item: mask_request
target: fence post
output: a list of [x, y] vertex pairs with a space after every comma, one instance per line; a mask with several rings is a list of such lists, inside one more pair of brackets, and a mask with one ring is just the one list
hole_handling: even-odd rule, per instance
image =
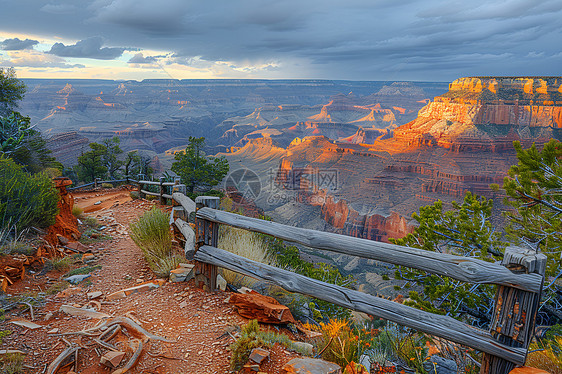
[[139, 178], [138, 185], [138, 190], [139, 198], [142, 199], [146, 198], [146, 196], [142, 191], [142, 184], [140, 179]]
[[[490, 329], [491, 335], [500, 343], [510, 346], [528, 348], [533, 336], [535, 321], [541, 294], [520, 290], [506, 286], [498, 286]], [[544, 277], [546, 268], [546, 258], [544, 254], [518, 247], [507, 247], [502, 264], [515, 273], [536, 273]], [[516, 365], [500, 357], [484, 353], [481, 367], [480, 374], [508, 374]]]
[[94, 188], [95, 190], [98, 186], [98, 182], [99, 178], [95, 178], [94, 181]]
[[160, 185], [158, 186], [160, 187], [159, 194], [160, 194], [159, 199], [161, 205], [166, 205], [166, 197], [165, 199], [163, 195], [164, 193], [164, 188], [163, 183], [165, 178], [164, 177], [160, 177], [159, 180]]
[[[217, 223], [202, 219], [197, 219], [196, 224], [196, 250], [203, 245], [209, 245], [215, 247], [218, 245], [218, 234], [219, 224]], [[205, 289], [210, 292], [214, 291], [216, 287], [217, 267], [213, 265], [197, 262], [195, 269], [195, 282], [196, 286]], [[195, 199], [197, 210], [203, 207], [208, 207], [214, 209], [218, 209], [220, 200], [220, 197], [200, 196]]]

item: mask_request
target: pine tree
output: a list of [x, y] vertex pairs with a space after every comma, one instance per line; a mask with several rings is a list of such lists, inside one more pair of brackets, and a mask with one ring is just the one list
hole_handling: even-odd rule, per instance
[[26, 91], [26, 87], [25, 84], [16, 78], [15, 70], [12, 68], [0, 68], [0, 117], [8, 116], [18, 106], [18, 102], [23, 99]]

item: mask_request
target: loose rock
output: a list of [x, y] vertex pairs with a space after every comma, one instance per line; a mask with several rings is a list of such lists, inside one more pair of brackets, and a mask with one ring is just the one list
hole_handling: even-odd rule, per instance
[[291, 360], [286, 364], [282, 367], [282, 373], [291, 374], [341, 374], [341, 368], [337, 364], [318, 359], [308, 358], [296, 358]]

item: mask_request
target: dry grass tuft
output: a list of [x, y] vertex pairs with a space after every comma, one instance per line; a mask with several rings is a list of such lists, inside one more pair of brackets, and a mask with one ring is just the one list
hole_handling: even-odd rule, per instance
[[168, 216], [158, 208], [154, 207], [139, 218], [137, 222], [130, 224], [131, 236], [133, 240], [142, 251], [146, 260], [153, 271], [160, 277], [169, 277], [170, 270], [174, 270], [183, 259], [176, 253], [172, 250], [172, 236], [170, 231], [169, 220]]
[[[264, 240], [257, 234], [252, 232], [223, 225], [220, 227], [218, 247], [227, 251], [254, 261], [270, 265], [275, 266], [275, 259], [268, 254], [268, 247]], [[257, 280], [225, 269], [221, 269], [221, 273], [225, 280], [230, 284], [240, 287], [244, 286], [251, 287]]]

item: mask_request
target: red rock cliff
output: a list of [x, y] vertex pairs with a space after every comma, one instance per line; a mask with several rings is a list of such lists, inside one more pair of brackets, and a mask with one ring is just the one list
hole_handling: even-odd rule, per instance
[[542, 142], [552, 137], [555, 130], [562, 128], [562, 77], [529, 78], [460, 78], [451, 83], [448, 92], [439, 96], [419, 111], [417, 119], [395, 130], [395, 139], [413, 145], [439, 146], [459, 151], [467, 147], [473, 149], [503, 150], [510, 147], [514, 140], [529, 142], [535, 141]]

